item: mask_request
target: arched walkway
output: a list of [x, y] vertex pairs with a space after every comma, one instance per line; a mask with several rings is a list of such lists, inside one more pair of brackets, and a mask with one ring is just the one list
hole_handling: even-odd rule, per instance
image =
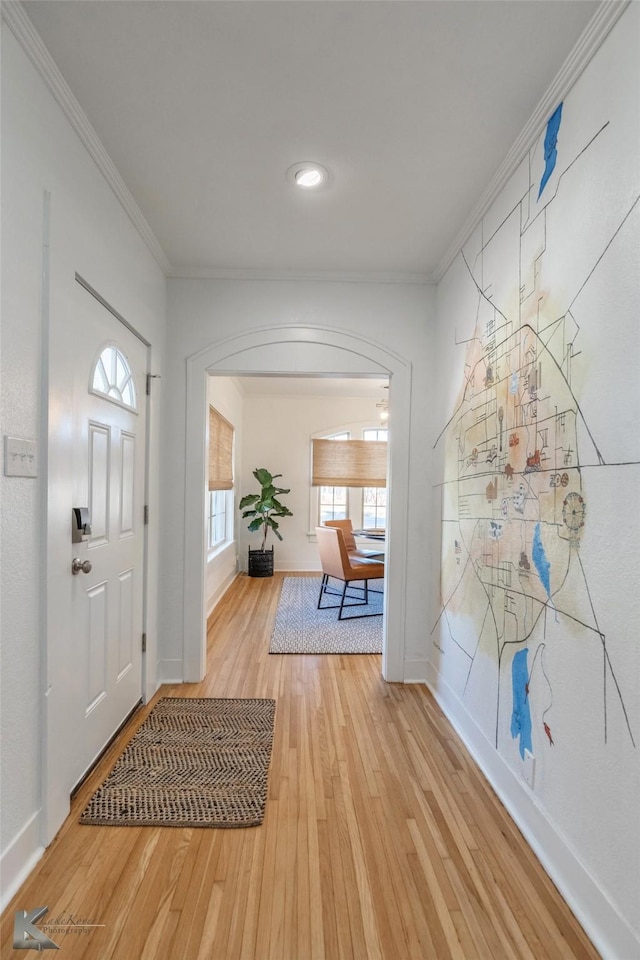
[[393, 430], [390, 441], [388, 556], [389, 570], [386, 587], [385, 627], [382, 666], [383, 677], [389, 681], [404, 681], [404, 650], [406, 595], [406, 550], [408, 526], [408, 488], [411, 363], [404, 358], [373, 342], [326, 327], [307, 326], [274, 327], [223, 340], [189, 357], [187, 361], [185, 514], [184, 521], [184, 680], [194, 683], [204, 677], [206, 648], [204, 555], [206, 455], [207, 378], [210, 373], [228, 376], [262, 375], [389, 376], [393, 409]]

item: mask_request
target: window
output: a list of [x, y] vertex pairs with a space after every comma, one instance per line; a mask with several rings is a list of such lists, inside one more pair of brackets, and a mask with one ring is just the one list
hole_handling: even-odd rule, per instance
[[207, 541], [209, 551], [214, 550], [226, 541], [232, 539], [234, 499], [233, 492], [233, 455], [234, 427], [211, 405], [209, 411], [209, 469], [207, 501]]
[[[362, 526], [367, 529], [373, 529], [386, 528], [387, 487], [364, 487], [363, 491], [362, 506]], [[387, 441], [388, 429], [364, 429], [363, 434], [364, 441]]]
[[233, 488], [233, 447], [234, 431], [233, 427], [214, 407], [209, 406], [209, 490], [228, 490]]
[[211, 550], [218, 546], [227, 539], [227, 500], [228, 496], [227, 491], [221, 490], [213, 490], [208, 492], [208, 548]]
[[[311, 437], [310, 537], [315, 527], [331, 520], [351, 519], [354, 530], [371, 529], [387, 529], [387, 504], [386, 473], [388, 430], [373, 419], [368, 426], [345, 422], [341, 432]], [[330, 445], [325, 441], [348, 440], [352, 448], [352, 455], [342, 457], [339, 450], [340, 444]], [[334, 478], [341, 485], [331, 485]]]
[[[348, 492], [346, 487], [342, 486], [323, 486], [319, 488], [318, 522], [321, 526], [327, 520], [347, 519], [348, 515]], [[347, 440], [351, 437], [347, 432], [332, 435], [324, 439], [339, 440]]]
[[386, 528], [386, 505], [387, 501], [386, 492], [386, 488], [370, 487], [363, 489], [363, 527], [370, 530]]
[[344, 487], [332, 487], [320, 487], [319, 498], [319, 519], [321, 524], [328, 520], [347, 519], [347, 489]]
[[117, 346], [113, 344], [107, 344], [102, 349], [94, 365], [90, 381], [90, 392], [137, 412], [136, 392], [133, 374], [126, 358]]
[[388, 431], [385, 427], [380, 429], [365, 429], [363, 432], [363, 440], [368, 441], [379, 441], [386, 442], [388, 439]]

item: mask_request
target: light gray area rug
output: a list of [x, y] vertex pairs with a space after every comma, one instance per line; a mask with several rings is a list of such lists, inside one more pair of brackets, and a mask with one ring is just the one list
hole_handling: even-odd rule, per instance
[[[355, 603], [353, 599], [345, 602], [345, 619], [338, 621], [338, 608], [317, 610], [317, 606], [321, 577], [284, 577], [269, 652], [292, 654], [369, 654], [382, 652], [382, 616], [354, 619], [355, 614], [382, 612], [383, 594], [370, 592], [383, 589], [383, 580], [372, 580], [369, 584], [369, 605], [347, 608]], [[339, 603], [342, 584], [331, 579], [330, 586], [338, 594], [334, 597], [323, 596], [323, 603]]]

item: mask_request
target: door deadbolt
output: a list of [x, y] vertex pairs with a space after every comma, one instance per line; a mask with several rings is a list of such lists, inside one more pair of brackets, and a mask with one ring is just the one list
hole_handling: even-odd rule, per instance
[[78, 556], [72, 560], [72, 572], [75, 576], [81, 572], [87, 574], [92, 571], [92, 563], [88, 560], [82, 561]]

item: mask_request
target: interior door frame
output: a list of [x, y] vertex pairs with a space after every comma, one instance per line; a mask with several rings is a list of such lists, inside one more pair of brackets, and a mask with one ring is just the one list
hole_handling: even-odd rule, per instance
[[[64, 693], [51, 685], [52, 666], [51, 659], [56, 657], [61, 637], [69, 623], [61, 622], [57, 598], [68, 592], [71, 509], [68, 509], [69, 444], [73, 442], [69, 426], [64, 440], [64, 418], [72, 397], [60, 381], [61, 351], [69, 349], [68, 338], [66, 345], [51, 337], [48, 303], [49, 277], [45, 270], [44, 282], [45, 300], [43, 311], [45, 337], [44, 352], [46, 372], [43, 385], [43, 449], [47, 450], [44, 466], [46, 476], [41, 507], [46, 539], [42, 552], [41, 579], [43, 586], [41, 612], [41, 660], [42, 708], [40, 716], [41, 763], [41, 798], [40, 839], [45, 847], [49, 844], [69, 813], [71, 791], [74, 785], [65, 774], [64, 755], [70, 744], [69, 732], [66, 728], [58, 702]], [[149, 372], [152, 344], [76, 271], [74, 281], [102, 305], [127, 331], [138, 339], [146, 348], [145, 374]], [[144, 383], [139, 393], [146, 419], [144, 458], [144, 503], [148, 502], [150, 439], [150, 398]], [[147, 626], [149, 586], [148, 579], [148, 545], [149, 529], [146, 525], [143, 530], [142, 609], [144, 632]], [[140, 698], [145, 699], [148, 656], [142, 652]]]
[[[207, 378], [211, 374], [230, 376], [256, 375], [385, 376], [389, 377], [394, 417], [393, 433], [389, 442], [389, 528], [387, 532], [388, 579], [386, 588], [382, 664], [382, 677], [389, 682], [404, 682], [407, 549], [409, 525], [409, 464], [412, 367], [410, 361], [372, 341], [328, 327], [304, 325], [263, 328], [217, 342], [187, 358], [186, 397], [186, 463], [184, 515], [183, 648], [183, 682], [198, 682], [204, 678], [206, 670], [205, 519]], [[284, 347], [296, 344], [293, 358], [277, 368], [263, 356], [271, 354], [270, 346]], [[279, 356], [288, 352], [277, 350]]]

